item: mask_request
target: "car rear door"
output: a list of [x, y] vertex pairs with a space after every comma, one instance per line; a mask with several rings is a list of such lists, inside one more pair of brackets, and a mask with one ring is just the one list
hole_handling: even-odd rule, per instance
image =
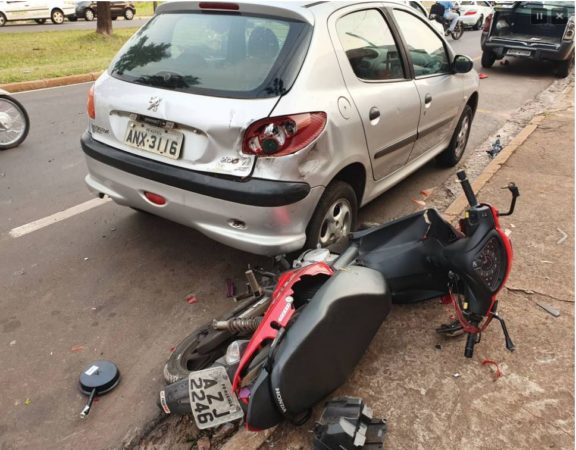
[[430, 26], [416, 14], [400, 8], [394, 8], [393, 13], [397, 26], [403, 38], [414, 73], [416, 86], [421, 100], [421, 110], [418, 128], [418, 137], [409, 159], [413, 160], [425, 153], [448, 145], [457, 120], [460, 109], [465, 99], [458, 77], [451, 72], [451, 57], [444, 42]]
[[407, 69], [403, 49], [397, 43], [383, 11], [373, 6], [355, 6], [341, 9], [330, 18], [329, 24], [331, 36], [347, 88], [361, 119], [371, 160], [374, 180], [379, 180], [391, 174], [404, 166], [407, 161], [416, 139], [418, 122], [420, 114], [420, 101], [416, 87]]

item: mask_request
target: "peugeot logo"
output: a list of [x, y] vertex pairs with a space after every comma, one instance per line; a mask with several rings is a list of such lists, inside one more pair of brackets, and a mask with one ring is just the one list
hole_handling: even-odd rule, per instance
[[162, 98], [152, 96], [149, 100], [149, 105], [147, 109], [150, 111], [157, 112], [159, 106], [162, 100]]

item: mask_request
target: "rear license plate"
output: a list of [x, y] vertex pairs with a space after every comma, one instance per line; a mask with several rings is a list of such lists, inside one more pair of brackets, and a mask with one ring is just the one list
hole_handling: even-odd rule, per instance
[[183, 133], [133, 121], [129, 121], [128, 127], [124, 142], [128, 145], [135, 148], [167, 157], [173, 159], [178, 159], [180, 155], [183, 139]]
[[199, 429], [205, 429], [215, 427], [224, 423], [233, 421], [243, 417], [243, 411], [236, 397], [232, 392], [232, 388], [228, 376], [224, 367], [214, 367], [203, 370], [189, 373], [189, 386], [190, 404], [195, 421]]
[[531, 55], [531, 51], [525, 50], [517, 50], [511, 49], [507, 51], [507, 55], [514, 56], [529, 56]]

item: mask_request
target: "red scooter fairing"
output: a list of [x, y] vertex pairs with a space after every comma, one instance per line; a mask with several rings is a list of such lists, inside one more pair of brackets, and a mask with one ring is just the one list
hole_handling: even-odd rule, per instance
[[336, 273], [326, 281], [306, 306], [298, 313], [298, 317], [286, 330], [279, 343], [269, 352], [268, 363], [262, 368], [256, 381], [250, 388], [246, 418], [248, 429], [261, 430], [275, 425], [285, 418], [296, 421], [308, 412], [316, 403], [345, 382], [366, 350], [391, 308], [391, 298], [384, 276], [378, 271], [363, 267], [352, 266]]

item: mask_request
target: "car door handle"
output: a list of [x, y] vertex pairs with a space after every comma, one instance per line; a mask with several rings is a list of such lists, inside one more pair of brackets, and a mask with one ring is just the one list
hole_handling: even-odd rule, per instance
[[380, 117], [380, 112], [378, 108], [374, 107], [373, 106], [370, 110], [369, 115], [369, 120], [372, 121]]
[[425, 104], [427, 105], [431, 103], [432, 102], [432, 98], [431, 94], [427, 93], [429, 94], [426, 94], [425, 99]]

